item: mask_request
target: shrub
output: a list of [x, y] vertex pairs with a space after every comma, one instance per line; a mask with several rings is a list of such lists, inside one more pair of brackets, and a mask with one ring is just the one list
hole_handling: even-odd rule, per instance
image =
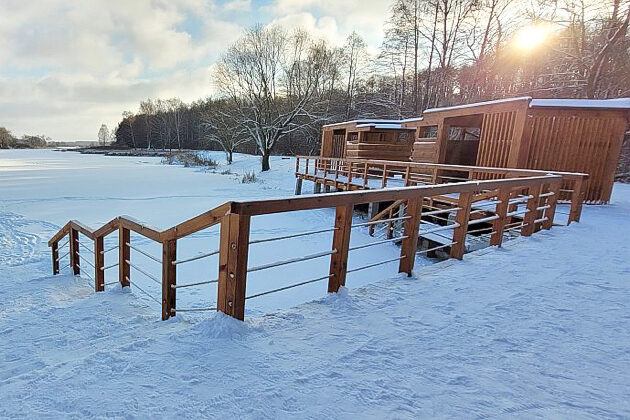
[[244, 174], [241, 180], [242, 183], [255, 183], [257, 180], [255, 172], [252, 171], [251, 173], [248, 172]]
[[213, 169], [217, 168], [218, 162], [210, 158], [205, 157], [193, 152], [177, 152], [167, 156], [167, 157], [163, 159], [163, 163], [170, 164], [180, 164], [186, 167], [203, 167]]

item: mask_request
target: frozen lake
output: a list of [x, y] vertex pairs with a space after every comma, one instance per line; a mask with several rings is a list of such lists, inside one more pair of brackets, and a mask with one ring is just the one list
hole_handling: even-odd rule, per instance
[[[258, 156], [236, 155], [233, 166], [221, 165], [215, 172], [162, 164], [160, 158], [132, 157], [112, 157], [46, 150], [1, 150], [0, 155], [0, 216], [4, 247], [1, 264], [20, 264], [50, 253], [46, 241], [70, 219], [77, 220], [95, 229], [118, 215], [127, 215], [163, 230], [228, 201], [293, 195], [295, 159], [273, 157], [271, 171], [258, 175], [258, 182], [251, 184], [241, 184], [242, 174], [259, 168]], [[253, 217], [251, 238], [262, 238], [333, 227], [334, 211], [329, 209]], [[328, 270], [329, 258], [323, 258], [252, 273], [248, 276], [247, 295], [253, 294], [326, 275]], [[332, 242], [331, 232], [317, 235], [255, 245], [250, 248], [249, 265], [254, 266], [329, 250]], [[326, 295], [326, 281], [312, 284], [248, 301], [247, 308], [249, 315], [293, 306]], [[178, 241], [178, 259], [218, 249], [219, 229], [218, 225]], [[218, 270], [217, 256], [178, 266], [178, 283], [188, 283], [216, 279]], [[178, 307], [212, 307], [216, 301], [216, 284], [179, 290]], [[351, 268], [375, 262], [374, 255], [379, 255], [379, 261], [399, 256], [399, 248], [390, 243], [352, 252], [349, 262]], [[364, 271], [350, 274], [347, 283], [349, 287], [357, 287], [397, 273], [397, 266], [395, 262]], [[160, 265], [137, 252], [132, 251], [132, 262], [156, 277], [160, 275]], [[132, 244], [156, 256], [161, 255], [161, 246], [132, 232]], [[161, 292], [159, 286], [132, 268], [132, 280], [159, 298]], [[353, 230], [352, 244], [363, 244], [374, 240], [364, 228]], [[106, 272], [106, 282], [116, 281], [118, 274], [115, 268]], [[114, 251], [107, 254], [105, 265], [116, 262], [118, 254]], [[219, 152], [206, 152], [217, 161], [224, 162], [224, 155]], [[106, 248], [117, 243], [117, 233], [106, 239]], [[154, 302], [139, 293], [137, 297], [154, 306]], [[428, 260], [419, 257], [417, 265], [430, 264]], [[220, 174], [229, 168], [234, 174]]]

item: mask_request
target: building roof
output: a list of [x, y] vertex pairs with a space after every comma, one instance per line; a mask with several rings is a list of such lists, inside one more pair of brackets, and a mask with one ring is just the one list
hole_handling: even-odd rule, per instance
[[630, 98], [617, 98], [615, 99], [602, 99], [604, 100], [596, 99], [532, 99], [530, 103], [530, 107], [552, 107], [575, 108], [591, 108], [614, 109], [630, 109]]

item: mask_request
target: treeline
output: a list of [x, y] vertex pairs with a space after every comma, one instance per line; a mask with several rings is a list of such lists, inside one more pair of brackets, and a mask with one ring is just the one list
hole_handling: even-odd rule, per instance
[[23, 148], [44, 148], [50, 140], [50, 138], [44, 135], [25, 135], [19, 138], [15, 137], [8, 129], [0, 126], [0, 149]]
[[229, 161], [233, 151], [261, 154], [263, 170], [269, 169], [268, 159], [271, 154], [309, 154], [318, 151], [322, 124], [357, 118], [402, 118], [419, 116], [425, 108], [518, 96], [577, 98], [608, 98], [630, 95], [630, 61], [628, 31], [630, 12], [628, 4], [620, 0], [541, 0], [526, 3], [514, 0], [394, 0], [390, 15], [384, 23], [385, 39], [377, 55], [369, 54], [366, 43], [354, 32], [342, 47], [333, 46], [302, 31], [289, 33], [278, 27], [256, 27], [249, 30], [223, 54], [212, 76], [218, 95], [189, 104], [175, 98], [142, 101], [137, 112], [125, 112], [115, 134], [117, 144], [133, 147], [170, 149], [197, 148], [224, 150]]

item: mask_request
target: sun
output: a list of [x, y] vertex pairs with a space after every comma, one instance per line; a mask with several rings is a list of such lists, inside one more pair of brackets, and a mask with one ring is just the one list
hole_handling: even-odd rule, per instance
[[514, 43], [517, 48], [524, 50], [531, 50], [543, 44], [547, 39], [550, 33], [550, 29], [547, 25], [535, 24], [537, 25], [532, 25], [521, 28], [515, 35], [514, 39]]

